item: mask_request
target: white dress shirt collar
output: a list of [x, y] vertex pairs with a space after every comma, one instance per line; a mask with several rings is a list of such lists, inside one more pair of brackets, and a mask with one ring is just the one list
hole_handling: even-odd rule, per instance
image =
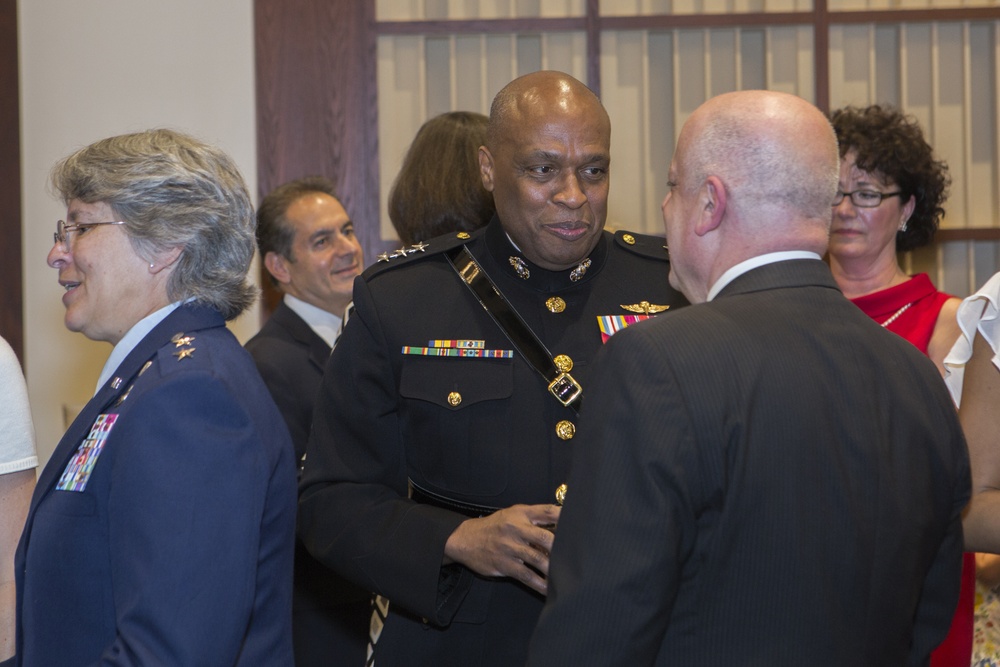
[[739, 276], [755, 268], [776, 262], [797, 259], [811, 259], [822, 260], [818, 254], [808, 251], [782, 251], [757, 256], [736, 264], [723, 273], [708, 292], [707, 301], [714, 299], [722, 289]]
[[176, 301], [148, 315], [133, 325], [114, 347], [101, 372], [95, 390], [95, 395], [111, 377], [120, 364], [149, 332], [185, 301]]
[[286, 293], [283, 298], [283, 302], [306, 322], [313, 331], [318, 335], [332, 348], [338, 336], [343, 318]]

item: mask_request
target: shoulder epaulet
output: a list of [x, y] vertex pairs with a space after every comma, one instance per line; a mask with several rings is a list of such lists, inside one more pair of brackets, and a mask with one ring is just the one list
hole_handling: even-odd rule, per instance
[[384, 271], [400, 267], [438, 255], [443, 252], [468, 242], [472, 238], [478, 233], [454, 232], [408, 246], [402, 245], [397, 249], [381, 253], [377, 256], [376, 261], [364, 271], [363, 276], [365, 281]]
[[170, 342], [160, 348], [157, 352], [154, 359], [158, 366], [160, 373], [165, 375], [182, 368], [186, 365], [204, 365], [208, 360], [209, 350], [207, 346], [199, 343], [198, 338], [205, 335], [199, 332], [194, 334], [183, 332], [178, 332], [172, 336]]
[[665, 237], [618, 230], [614, 236], [616, 245], [638, 255], [660, 260], [668, 260], [669, 256], [666, 247]]

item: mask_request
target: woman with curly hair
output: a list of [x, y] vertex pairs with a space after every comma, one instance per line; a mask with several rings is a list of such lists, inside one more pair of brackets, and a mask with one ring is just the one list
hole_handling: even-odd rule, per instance
[[[834, 202], [828, 255], [833, 275], [844, 294], [883, 327], [909, 340], [929, 357], [944, 374], [943, 360], [960, 334], [956, 313], [961, 300], [937, 290], [926, 274], [905, 275], [896, 254], [929, 244], [938, 227], [950, 182], [947, 165], [936, 158], [916, 121], [891, 107], [875, 105], [864, 108], [848, 107], [834, 111], [830, 118], [837, 135], [841, 157], [839, 187]], [[970, 664], [975, 586], [975, 561], [972, 553], [964, 554], [961, 595], [948, 637], [932, 655], [932, 667]]]

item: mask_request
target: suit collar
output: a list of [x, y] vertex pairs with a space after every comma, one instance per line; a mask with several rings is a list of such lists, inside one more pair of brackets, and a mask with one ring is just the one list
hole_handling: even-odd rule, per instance
[[754, 268], [735, 278], [721, 290], [714, 300], [736, 295], [760, 291], [791, 287], [813, 286], [824, 287], [840, 291], [826, 263], [816, 259], [792, 259], [768, 264]]
[[309, 352], [309, 359], [322, 371], [331, 352], [330, 346], [317, 334], [311, 328], [308, 323], [282, 301], [271, 316], [271, 321], [280, 326], [295, 340], [308, 348]]

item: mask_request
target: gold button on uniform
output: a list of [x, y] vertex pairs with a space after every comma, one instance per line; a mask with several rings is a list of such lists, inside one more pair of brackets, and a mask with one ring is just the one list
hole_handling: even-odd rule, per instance
[[561, 420], [556, 425], [556, 435], [562, 440], [569, 440], [573, 438], [575, 434], [575, 425], [571, 422], [567, 420]]
[[562, 484], [555, 490], [555, 498], [557, 503], [561, 506], [563, 505], [566, 497], [567, 489], [567, 484]]
[[454, 407], [459, 405], [462, 401], [462, 395], [458, 392], [450, 392], [447, 397], [447, 401], [450, 405]]
[[457, 234], [457, 238], [465, 240], [470, 238], [469, 234], [465, 232], [460, 232], [458, 233]]
[[623, 234], [622, 239], [626, 244], [633, 245], [636, 243], [636, 239], [631, 234]]
[[556, 367], [560, 372], [567, 373], [573, 369], [573, 361], [568, 355], [560, 354], [554, 357], [553, 362]]
[[566, 308], [566, 303], [561, 297], [551, 297], [546, 300], [545, 304], [548, 310], [553, 313], [562, 313]]

